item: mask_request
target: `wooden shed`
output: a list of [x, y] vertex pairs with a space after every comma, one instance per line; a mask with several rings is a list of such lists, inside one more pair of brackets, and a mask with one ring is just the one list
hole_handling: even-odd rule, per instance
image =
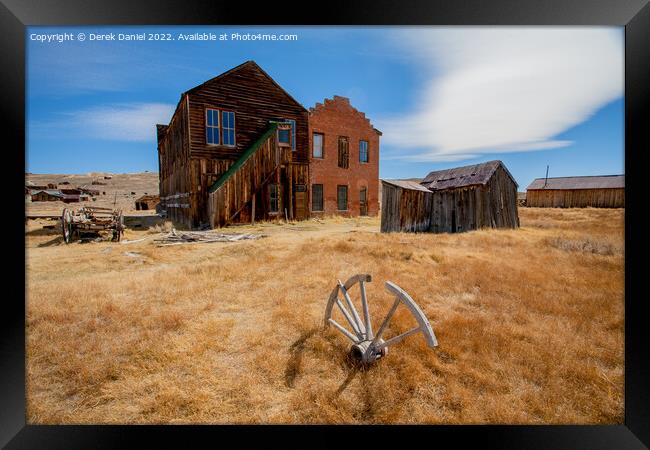
[[140, 197], [135, 201], [136, 210], [155, 210], [160, 201], [159, 195], [144, 195]]
[[625, 184], [624, 175], [608, 175], [606, 176], [589, 176], [542, 178], [535, 179], [527, 188], [526, 201], [527, 206], [534, 207], [560, 207], [564, 208], [579, 207], [620, 208], [625, 207]]
[[[498, 228], [514, 228], [519, 227], [517, 204], [517, 183], [501, 161], [490, 161], [485, 163], [431, 172], [418, 184], [410, 181], [397, 184], [391, 181], [394, 186], [389, 186], [388, 182], [383, 182], [382, 199], [382, 218], [381, 231], [427, 231], [436, 233], [449, 232], [461, 232], [485, 227]], [[399, 191], [394, 188], [399, 186]]]
[[519, 228], [517, 201], [517, 184], [512, 175], [501, 161], [495, 160], [479, 164], [431, 172], [424, 179], [421, 184], [433, 192], [431, 232], [461, 232], [485, 227], [498, 228]]
[[33, 202], [56, 201], [63, 201], [63, 195], [60, 191], [56, 190], [32, 190], [31, 201]]
[[407, 231], [412, 232], [425, 232], [429, 231], [431, 220], [431, 209], [433, 193], [428, 189], [416, 182], [404, 180], [382, 180], [381, 232]]

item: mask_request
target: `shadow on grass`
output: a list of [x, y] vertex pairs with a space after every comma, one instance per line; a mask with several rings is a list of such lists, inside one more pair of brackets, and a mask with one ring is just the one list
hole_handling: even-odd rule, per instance
[[58, 236], [48, 241], [38, 244], [38, 247], [49, 247], [61, 245], [64, 243], [62, 236]]
[[347, 375], [341, 384], [335, 392], [333, 397], [338, 397], [347, 388], [357, 375], [358, 373], [367, 371], [370, 367], [363, 364], [358, 360], [352, 356], [350, 352], [345, 352], [344, 348], [336, 339], [330, 335], [325, 333], [323, 328], [319, 327], [314, 327], [304, 332], [291, 346], [289, 351], [290, 356], [285, 369], [285, 385], [291, 388], [295, 387], [295, 383], [301, 372], [303, 356], [310, 338], [317, 336], [323, 338], [331, 344], [332, 350], [332, 358], [338, 358]]

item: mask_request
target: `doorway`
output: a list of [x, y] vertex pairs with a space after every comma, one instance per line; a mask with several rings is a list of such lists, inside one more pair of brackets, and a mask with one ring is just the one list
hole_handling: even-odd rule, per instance
[[360, 189], [359, 197], [360, 211], [360, 215], [363, 216], [367, 216], [368, 214], [367, 201], [367, 189], [368, 188], [364, 187]]

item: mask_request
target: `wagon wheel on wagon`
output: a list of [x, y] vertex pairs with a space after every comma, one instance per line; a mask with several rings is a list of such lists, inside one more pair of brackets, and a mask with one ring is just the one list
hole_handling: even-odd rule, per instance
[[[409, 336], [421, 332], [430, 348], [435, 348], [438, 344], [434, 332], [428, 320], [421, 309], [405, 291], [395, 284], [389, 281], [385, 283], [386, 290], [395, 296], [394, 303], [375, 334], [373, 330], [364, 283], [371, 281], [371, 276], [366, 274], [360, 274], [352, 277], [343, 284], [340, 279], [330, 295], [325, 312], [324, 326], [333, 326], [352, 342], [351, 352], [354, 357], [365, 364], [373, 363], [387, 354], [389, 346], [393, 346]], [[416, 327], [384, 341], [383, 336], [399, 304], [404, 304], [415, 319], [417, 323]], [[359, 284], [363, 318], [362, 322], [349, 294], [350, 287]], [[335, 304], [353, 330], [351, 331], [332, 319], [332, 311]], [[343, 295], [347, 308], [339, 297], [339, 292]]]
[[62, 229], [63, 239], [66, 244], [70, 243], [72, 236], [72, 213], [68, 208], [64, 208], [62, 213], [61, 220], [61, 225]]

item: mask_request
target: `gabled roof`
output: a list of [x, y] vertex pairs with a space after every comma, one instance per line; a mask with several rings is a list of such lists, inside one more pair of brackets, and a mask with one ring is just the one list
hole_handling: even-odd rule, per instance
[[431, 191], [417, 182], [408, 180], [382, 179], [381, 181], [384, 183], [399, 187], [405, 189], [415, 190], [427, 192], [431, 192]]
[[62, 197], [66, 194], [64, 194], [58, 190], [45, 189], [42, 189], [38, 190], [33, 190], [31, 195], [35, 195], [40, 193], [43, 192], [49, 195], [58, 197]]
[[606, 175], [604, 176], [586, 176], [546, 178], [537, 178], [528, 186], [527, 190], [561, 190], [584, 189], [613, 189], [625, 187], [625, 175]]
[[247, 67], [251, 67], [258, 71], [266, 77], [297, 105], [301, 107], [303, 110], [307, 111], [301, 103], [296, 100], [253, 60], [249, 60], [223, 73], [204, 82], [185, 92], [181, 96], [181, 100], [185, 94], [189, 94], [198, 91], [208, 84], [210, 84], [222, 79]]
[[499, 167], [502, 167], [517, 187], [517, 184], [514, 178], [510, 173], [502, 162], [498, 160], [494, 160], [483, 163], [431, 172], [422, 180], [421, 184], [431, 190], [437, 190], [461, 187], [475, 185], [485, 185], [490, 179]]

